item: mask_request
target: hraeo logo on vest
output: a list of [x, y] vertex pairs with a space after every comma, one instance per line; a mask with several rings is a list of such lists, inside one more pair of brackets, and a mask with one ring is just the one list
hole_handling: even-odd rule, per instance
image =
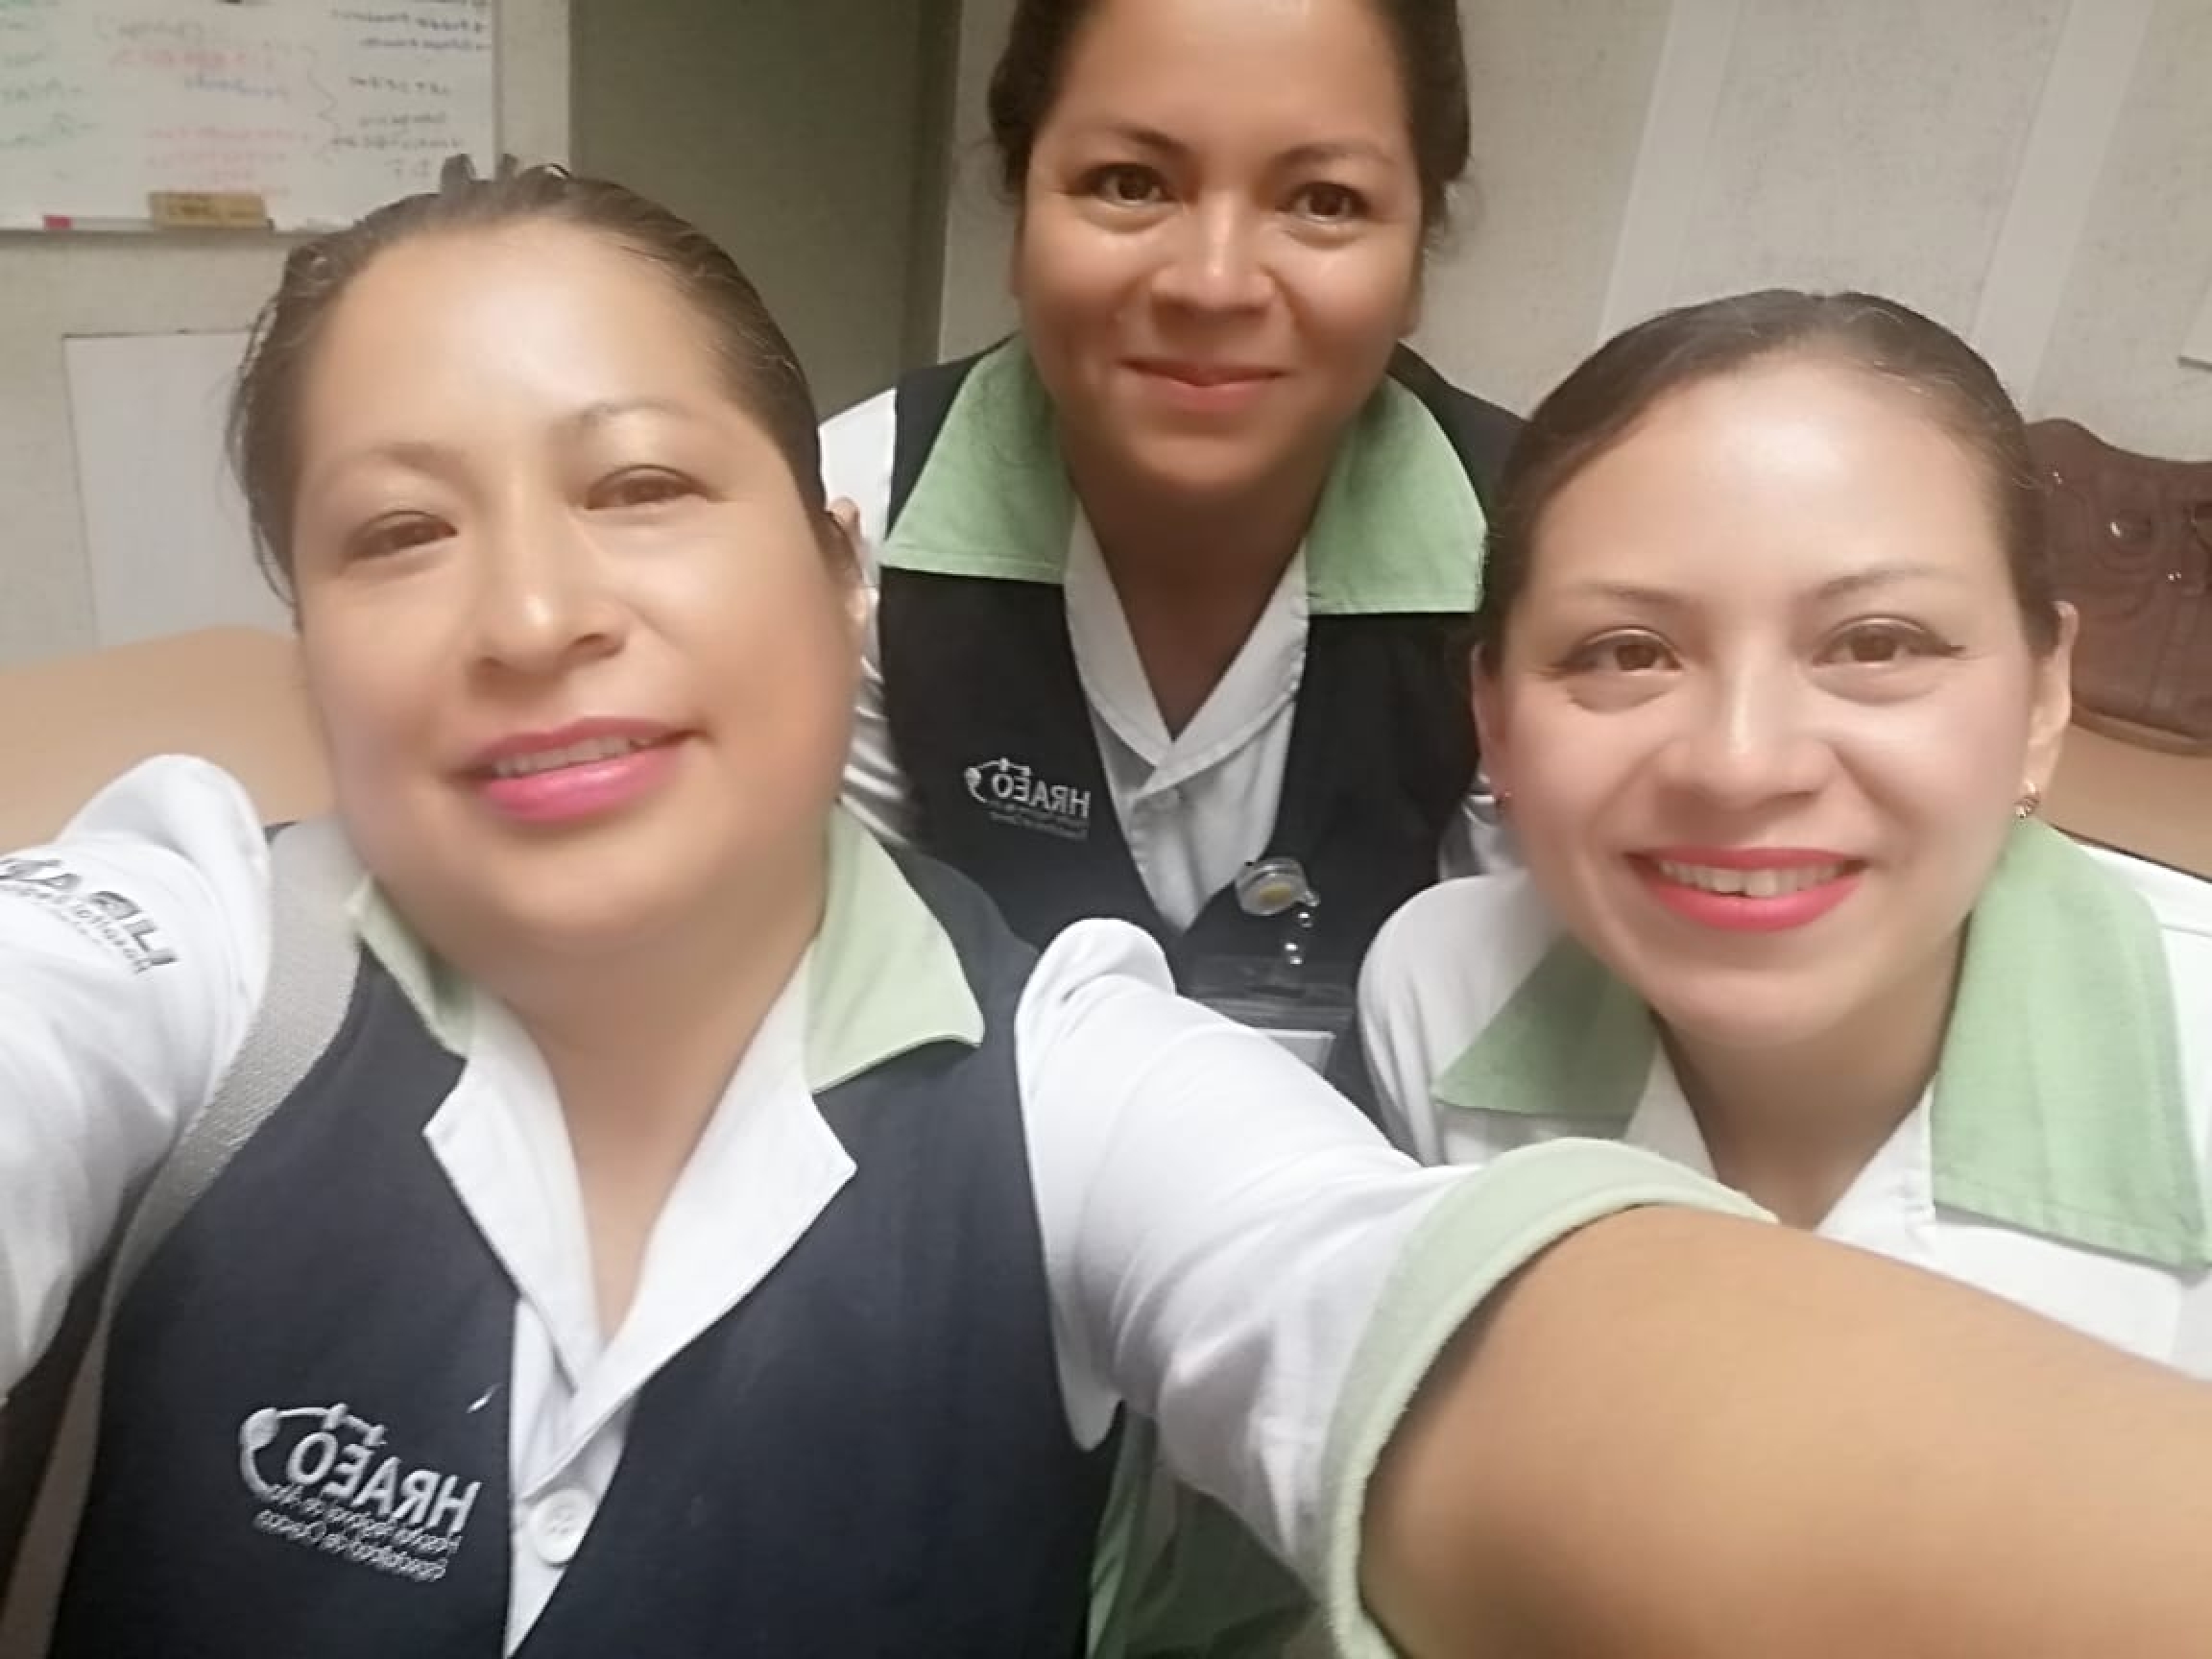
[[344, 1403], [327, 1406], [256, 1409], [239, 1425], [239, 1470], [246, 1487], [264, 1503], [252, 1520], [255, 1529], [276, 1538], [316, 1550], [410, 1581], [432, 1584], [445, 1575], [448, 1561], [461, 1546], [482, 1482], [406, 1463], [386, 1451], [387, 1430], [352, 1414]]
[[963, 777], [970, 797], [984, 807], [992, 821], [1071, 840], [1084, 840], [1088, 835], [1092, 798], [1091, 791], [1040, 779], [1030, 766], [1004, 757], [964, 768]]

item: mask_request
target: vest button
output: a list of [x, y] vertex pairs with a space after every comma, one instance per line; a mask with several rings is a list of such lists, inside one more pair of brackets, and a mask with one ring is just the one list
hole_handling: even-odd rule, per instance
[[538, 1503], [527, 1517], [525, 1529], [533, 1550], [545, 1564], [558, 1568], [565, 1566], [572, 1558], [591, 1522], [596, 1507], [590, 1498], [581, 1490], [568, 1488], [558, 1490]]

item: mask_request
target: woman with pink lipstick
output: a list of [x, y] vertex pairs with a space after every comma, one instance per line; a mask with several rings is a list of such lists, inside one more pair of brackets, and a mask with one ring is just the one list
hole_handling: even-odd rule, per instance
[[1628, 330], [1577, 370], [1532, 417], [1503, 491], [1480, 616], [1477, 700], [1487, 753], [1527, 855], [1527, 874], [1450, 883], [1417, 899], [1385, 927], [1362, 976], [1361, 1017], [1388, 1127], [1425, 1161], [1474, 1164], [1561, 1135], [1614, 1134], [1729, 1181], [1788, 1222], [1964, 1280], [2153, 1359], [2212, 1375], [2212, 1242], [2204, 1179], [2212, 1140], [2212, 886], [2142, 861], [2077, 847], [2034, 818], [2067, 722], [2071, 618], [2042, 562], [2040, 482], [2014, 409], [1986, 364], [1934, 322], [1878, 298], [1768, 292], [1685, 308]]
[[1135, 921], [1167, 947], [1184, 984], [1212, 995], [1294, 945], [1314, 978], [1334, 978], [1347, 1023], [1350, 978], [1375, 929], [1400, 902], [1439, 878], [1494, 862], [1498, 838], [1477, 778], [1459, 640], [1476, 590], [1486, 492], [1511, 438], [1514, 418], [1452, 387], [1399, 344], [1418, 315], [1424, 247], [1445, 228], [1448, 193], [1469, 160], [1460, 18], [1451, 0], [1021, 0], [991, 86], [992, 134], [1020, 226], [1011, 275], [1022, 331], [982, 355], [929, 371], [828, 422], [823, 439], [829, 493], [854, 501], [878, 589], [847, 799], [879, 833], [926, 850], [968, 873], [1035, 942], [1085, 915]]
[[[746, 279], [693, 228], [616, 187], [537, 170], [408, 200], [293, 252], [244, 373], [235, 430], [257, 537], [296, 610], [305, 682], [336, 781], [336, 815], [266, 836], [236, 781], [191, 758], [156, 759], [105, 789], [52, 844], [0, 860], [0, 1553], [13, 1558], [0, 1626], [9, 1658], [610, 1659], [893, 1654], [1065, 1658], [1085, 1651], [1116, 1436], [1142, 1415], [1175, 1469], [1221, 1499], [1326, 1596], [1340, 1649], [1357, 1656], [1943, 1653], [2195, 1659], [2212, 1623], [2212, 1395], [1954, 1287], [1756, 1222], [1737, 1195], [1648, 1154], [1598, 1142], [1541, 1148], [1480, 1172], [1418, 1169], [1275, 1044], [1172, 997], [1159, 947], [1123, 922], [1079, 924], [1040, 952], [1019, 942], [970, 882], [923, 857], [891, 856], [836, 805], [865, 613], [851, 546], [821, 497], [806, 382]], [[21, 1419], [59, 1381], [71, 1398], [19, 1556]], [[98, 1289], [98, 1361], [76, 1373], [54, 1334], [86, 1276]]]

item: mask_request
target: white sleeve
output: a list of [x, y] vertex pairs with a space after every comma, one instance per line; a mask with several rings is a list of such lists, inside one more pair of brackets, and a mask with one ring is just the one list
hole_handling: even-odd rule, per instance
[[252, 802], [235, 781], [206, 762], [172, 757], [145, 762], [95, 797], [52, 844], [0, 856], [0, 1395], [12, 1386], [52, 1338], [73, 1286], [107, 1245], [126, 1198], [164, 1157], [185, 1120], [204, 1103], [238, 1049], [261, 995], [270, 950], [269, 860]]
[[1745, 1213], [1745, 1201], [1657, 1157], [1617, 1145], [1568, 1142], [1511, 1154], [1481, 1169], [1422, 1168], [1387, 1145], [1359, 1113], [1271, 1040], [1173, 997], [1159, 947], [1125, 923], [1087, 920], [1064, 931], [1040, 958], [1016, 1018], [1019, 1073], [1067, 1407], [1078, 1441], [1094, 1444], [1119, 1403], [1152, 1419], [1173, 1472], [1226, 1504], [1280, 1557], [1335, 1595], [1356, 1553], [1366, 1481], [1404, 1403], [1482, 1299], [1566, 1233], [1626, 1208], [1664, 1202]]
[[1079, 1441], [1094, 1444], [1122, 1402], [1158, 1423], [1166, 1458], [1180, 1476], [1227, 1503], [1285, 1560], [1311, 1559], [1329, 1422], [1356, 1346], [1403, 1242], [1455, 1175], [1418, 1169], [1388, 1147], [1356, 1110], [1271, 1040], [1174, 997], [1159, 947], [1135, 927], [1094, 920], [1070, 926], [1043, 955], [1021, 1004], [1016, 1032], [1024, 1112], [1070, 1420]]
[[876, 606], [877, 555], [886, 529], [896, 429], [895, 392], [885, 392], [832, 418], [820, 430], [825, 491], [830, 501], [850, 500], [859, 512], [860, 554], [871, 591], [861, 676], [843, 789], [845, 804], [878, 838], [903, 845], [912, 839], [912, 808], [907, 783], [894, 749], [884, 703]]

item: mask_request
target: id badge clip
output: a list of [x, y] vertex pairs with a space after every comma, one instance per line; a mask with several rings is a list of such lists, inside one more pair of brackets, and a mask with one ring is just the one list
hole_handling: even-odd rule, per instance
[[1190, 994], [1224, 1016], [1265, 1033], [1317, 1071], [1325, 1071], [1338, 1040], [1350, 1029], [1354, 1004], [1350, 980], [1314, 963], [1316, 915], [1321, 902], [1297, 859], [1269, 856], [1245, 865], [1232, 887], [1239, 908], [1247, 916], [1274, 923], [1273, 950], [1249, 956], [1208, 956], [1192, 964]]

